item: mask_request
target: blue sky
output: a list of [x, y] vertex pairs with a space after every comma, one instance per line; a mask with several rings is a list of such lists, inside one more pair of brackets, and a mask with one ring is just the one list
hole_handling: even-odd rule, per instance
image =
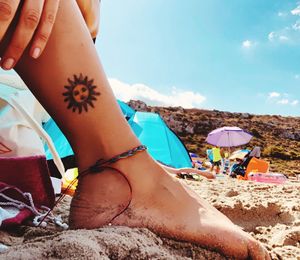
[[122, 100], [137, 99], [143, 100], [150, 105], [177, 106], [224, 110], [234, 112], [246, 112], [258, 114], [275, 114], [299, 116], [300, 106], [300, 2], [288, 0], [180, 0], [103, 0], [101, 5], [101, 20], [100, 33], [96, 46], [106, 72], [116, 96]]
[[101, 30], [97, 45], [98, 52], [116, 95], [126, 101], [131, 98], [144, 100], [149, 104], [172, 105], [223, 110], [237, 112], [247, 112], [259, 114], [275, 114], [299, 116], [300, 98], [300, 2], [276, 0], [189, 0], [185, 1], [171, 0], [103, 0], [101, 12]]

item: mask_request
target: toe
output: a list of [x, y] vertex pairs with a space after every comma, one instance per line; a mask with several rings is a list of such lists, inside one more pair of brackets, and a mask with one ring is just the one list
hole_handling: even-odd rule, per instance
[[267, 260], [271, 259], [269, 254], [266, 248], [260, 243], [257, 241], [253, 240], [249, 243], [248, 248], [248, 254], [250, 258], [250, 259], [259, 260]]

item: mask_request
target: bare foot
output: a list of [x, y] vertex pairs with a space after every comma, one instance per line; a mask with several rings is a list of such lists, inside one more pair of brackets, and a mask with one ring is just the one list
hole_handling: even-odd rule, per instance
[[98, 174], [85, 176], [80, 180], [79, 185], [71, 205], [70, 218], [70, 224], [72, 228], [97, 228], [110, 223], [114, 225], [122, 225], [132, 227], [145, 227], [163, 236], [196, 243], [200, 245], [217, 251], [227, 256], [242, 259], [270, 259], [267, 251], [262, 245], [234, 224], [225, 216], [203, 200], [183, 183], [168, 174], [145, 153], [141, 153], [131, 158], [117, 162], [114, 167], [123, 172], [126, 178], [117, 171], [108, 169]]

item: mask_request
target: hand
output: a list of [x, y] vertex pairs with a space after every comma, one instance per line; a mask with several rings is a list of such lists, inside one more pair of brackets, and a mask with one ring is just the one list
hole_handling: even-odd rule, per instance
[[16, 28], [8, 45], [8, 46], [3, 55], [0, 64], [3, 69], [8, 70], [13, 68], [18, 61], [29, 44], [30, 42], [30, 47], [29, 52], [32, 58], [36, 59], [41, 55], [46, 45], [52, 30], [56, 16], [57, 10], [58, 10], [59, 0], [0, 0], [0, 42], [1, 42], [12, 21], [16, 14], [20, 2], [23, 2], [19, 18], [18, 19]]

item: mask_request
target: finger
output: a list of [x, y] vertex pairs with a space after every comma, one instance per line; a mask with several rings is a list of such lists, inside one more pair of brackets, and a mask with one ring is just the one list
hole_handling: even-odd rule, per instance
[[1, 65], [3, 69], [8, 70], [13, 68], [20, 58], [33, 36], [34, 32], [38, 25], [43, 7], [44, 1], [38, 0], [26, 0], [22, 8], [19, 20], [11, 41], [8, 46], [5, 52], [1, 61]]
[[8, 28], [14, 17], [18, 7], [20, 1], [18, 0], [0, 0], [0, 43], [3, 38]]
[[43, 51], [47, 43], [54, 25], [59, 4], [59, 0], [46, 0], [38, 28], [33, 39], [33, 42], [31, 47], [30, 54], [35, 59], [39, 57]]

